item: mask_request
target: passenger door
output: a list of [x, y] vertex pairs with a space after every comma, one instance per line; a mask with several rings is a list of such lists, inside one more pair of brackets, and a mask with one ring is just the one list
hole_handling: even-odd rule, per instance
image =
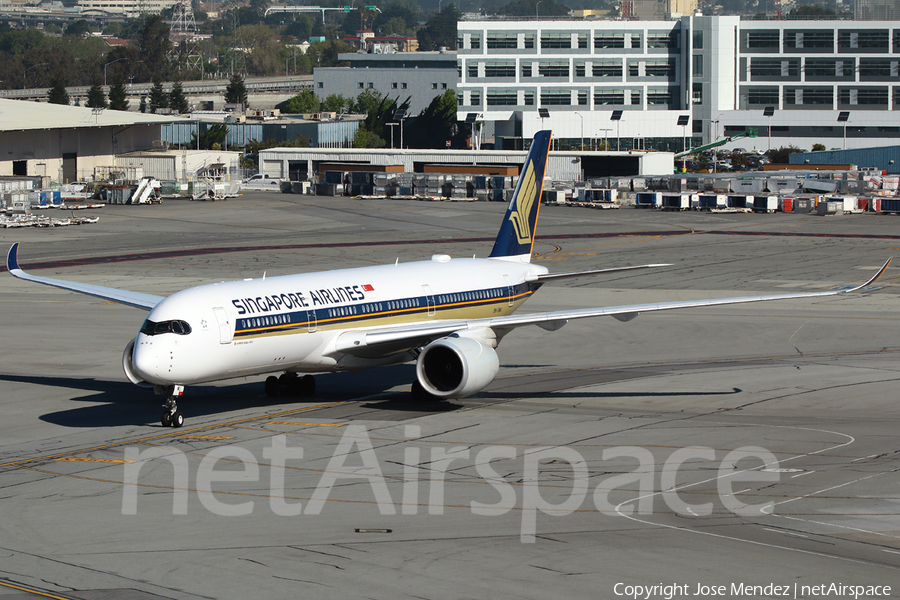
[[220, 307], [215, 307], [213, 310], [218, 324], [220, 344], [228, 344], [233, 341], [234, 327], [225, 309]]

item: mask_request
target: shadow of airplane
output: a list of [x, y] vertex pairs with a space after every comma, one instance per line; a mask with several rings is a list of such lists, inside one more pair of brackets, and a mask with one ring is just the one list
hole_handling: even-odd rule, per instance
[[[263, 393], [263, 379], [249, 380], [234, 380], [223, 385], [200, 385], [187, 387], [184, 399], [178, 404], [188, 419], [217, 415], [254, 406], [271, 406], [343, 401], [380, 393], [414, 379], [414, 365], [396, 365], [359, 373], [333, 373], [316, 375], [318, 392], [311, 397], [281, 396], [270, 398]], [[14, 375], [0, 373], [0, 381], [37, 385], [71, 390], [70, 401], [80, 403], [77, 407], [42, 415], [40, 420], [57, 425], [74, 428], [90, 428], [157, 424], [162, 411], [163, 396], [156, 396], [151, 390], [138, 387], [126, 381], [114, 381], [92, 378]], [[398, 392], [395, 397], [385, 398], [386, 408], [395, 409], [403, 404], [408, 393]]]
[[[189, 386], [179, 407], [191, 420], [258, 406], [299, 405], [311, 403], [348, 401], [381, 393], [415, 379], [415, 365], [396, 365], [354, 373], [348, 372], [317, 375], [317, 392], [311, 397], [282, 396], [271, 398], [264, 394], [262, 380], [216, 385]], [[43, 415], [40, 420], [60, 426], [74, 428], [94, 428], [158, 424], [163, 397], [154, 395], [152, 391], [121, 381], [53, 376], [32, 376], [0, 374], [0, 380], [72, 390], [71, 401], [83, 404], [73, 408]], [[522, 384], [509, 387], [512, 377], [504, 380], [503, 391], [487, 389], [473, 396], [467, 401], [475, 404], [510, 401], [524, 397], [540, 399], [634, 398], [647, 397], [716, 396], [742, 393], [740, 388], [717, 392], [702, 391], [628, 392], [567, 391], [558, 389], [534, 389], [528, 382], [529, 375], [524, 374]], [[358, 404], [362, 408], [387, 412], [428, 414], [450, 412], [463, 408], [463, 401], [415, 402], [409, 393], [402, 391]], [[556, 381], [556, 388], [564, 387], [563, 381]]]

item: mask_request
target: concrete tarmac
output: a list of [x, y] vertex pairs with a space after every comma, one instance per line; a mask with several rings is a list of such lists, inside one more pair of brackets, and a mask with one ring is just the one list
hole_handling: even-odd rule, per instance
[[[190, 388], [180, 406], [187, 423], [179, 431], [159, 426], [160, 398], [127, 382], [121, 369], [121, 351], [136, 334], [145, 312], [0, 275], [0, 597], [81, 599], [302, 598], [530, 598], [847, 597], [864, 585], [860, 598], [900, 597], [900, 401], [897, 396], [900, 269], [892, 268], [870, 290], [842, 296], [645, 314], [626, 324], [609, 318], [581, 320], [552, 333], [533, 326], [511, 332], [500, 345], [501, 374], [485, 390], [465, 400], [423, 405], [410, 400], [413, 365], [318, 377], [317, 393], [311, 398], [266, 398], [261, 376]], [[35, 274], [162, 295], [201, 283], [426, 259], [435, 253], [487, 256], [506, 207], [502, 204], [377, 201], [256, 193], [223, 202], [166, 201], [162, 206], [105, 206], [96, 225], [42, 230], [0, 230], [0, 243], [20, 242], [19, 263]], [[557, 272], [666, 261], [671, 267], [567, 280], [545, 286], [524, 306], [527, 311], [828, 289], [862, 282], [900, 248], [896, 215], [721, 214], [541, 207], [535, 260]]]

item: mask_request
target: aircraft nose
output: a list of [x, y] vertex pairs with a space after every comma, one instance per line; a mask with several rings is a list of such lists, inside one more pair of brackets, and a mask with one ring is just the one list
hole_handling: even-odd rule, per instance
[[133, 350], [132, 361], [133, 369], [138, 376], [147, 381], [152, 381], [158, 378], [158, 354], [152, 342], [142, 341], [139, 338]]

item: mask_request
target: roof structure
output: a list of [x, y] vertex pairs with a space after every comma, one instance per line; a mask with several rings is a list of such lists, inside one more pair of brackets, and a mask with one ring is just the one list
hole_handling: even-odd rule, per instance
[[137, 112], [109, 110], [96, 111], [90, 108], [52, 104], [20, 100], [0, 99], [0, 132], [11, 131], [61, 129], [158, 124], [170, 123], [180, 121], [183, 117], [145, 114]]

